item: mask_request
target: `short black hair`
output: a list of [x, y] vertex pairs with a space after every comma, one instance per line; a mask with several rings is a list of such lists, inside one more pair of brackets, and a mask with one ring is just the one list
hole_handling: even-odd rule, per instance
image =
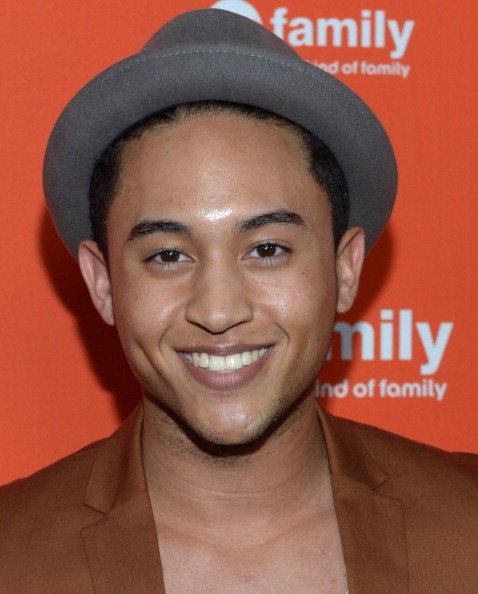
[[146, 132], [155, 128], [166, 127], [189, 117], [224, 114], [242, 116], [249, 119], [272, 123], [289, 129], [295, 132], [303, 142], [309, 170], [320, 187], [326, 192], [331, 204], [334, 243], [336, 248], [348, 225], [349, 208], [348, 189], [345, 176], [334, 154], [320, 139], [299, 125], [279, 115], [254, 106], [224, 101], [201, 101], [175, 106], [153, 114], [129, 127], [106, 148], [95, 164], [89, 187], [89, 209], [93, 238], [106, 259], [108, 258], [107, 223], [109, 209], [117, 192], [121, 171], [122, 157], [125, 147], [131, 140], [139, 138]]

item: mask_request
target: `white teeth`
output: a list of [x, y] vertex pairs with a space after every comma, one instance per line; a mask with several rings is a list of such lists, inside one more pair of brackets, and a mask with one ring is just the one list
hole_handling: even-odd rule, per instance
[[252, 360], [252, 356], [250, 352], [245, 352], [241, 354], [242, 365], [246, 366], [249, 365], [253, 362]]
[[242, 368], [242, 362], [241, 355], [239, 354], [234, 354], [236, 355], [232, 355], [225, 358], [226, 365], [226, 369], [230, 369], [233, 370]]
[[210, 355], [206, 353], [199, 353], [195, 352], [191, 354], [186, 353], [186, 358], [190, 361], [197, 367], [207, 368], [211, 371], [219, 372], [222, 371], [237, 370], [242, 368], [255, 362], [267, 352], [267, 348], [262, 348], [259, 350], [247, 351], [225, 357], [214, 355]]
[[209, 364], [208, 368], [212, 371], [224, 371], [226, 368], [226, 361], [225, 357], [210, 355], [209, 358]]

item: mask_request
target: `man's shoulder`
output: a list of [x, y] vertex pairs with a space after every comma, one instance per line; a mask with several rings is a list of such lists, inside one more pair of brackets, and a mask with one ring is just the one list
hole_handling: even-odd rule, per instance
[[58, 513], [58, 510], [65, 506], [70, 506], [75, 503], [81, 503], [98, 451], [105, 440], [98, 440], [30, 475], [13, 481], [0, 487], [0, 517], [3, 531], [9, 523], [9, 519], [13, 520], [17, 512], [24, 514], [30, 512], [33, 517], [41, 517], [34, 512], [41, 509], [45, 513]]
[[478, 502], [478, 455], [472, 453], [447, 451], [391, 432], [377, 427], [338, 417], [333, 417], [333, 423], [338, 434], [345, 436], [354, 435], [353, 439], [361, 443], [366, 450], [379, 466], [392, 478], [403, 483], [412, 482], [415, 490], [422, 489], [429, 492], [431, 488], [446, 491], [448, 495], [458, 494], [473, 493]]
[[72, 583], [74, 591], [89, 592], [93, 590], [84, 538], [88, 531], [102, 526], [113, 506], [144, 491], [144, 485], [140, 441], [142, 417], [140, 406], [111, 436], [93, 443], [76, 452], [25, 478], [19, 479], [0, 488], [0, 525], [3, 533], [0, 542], [0, 590], [7, 592], [62, 592], [71, 591]]
[[83, 504], [85, 493], [102, 441], [92, 444], [70, 455], [27, 477], [19, 479], [0, 487], [0, 523], [2, 534], [0, 545], [0, 558], [1, 592], [52, 592], [67, 591], [68, 585], [74, 584], [75, 591], [90, 592], [91, 586], [81, 533], [82, 528], [103, 518], [99, 512]]
[[140, 451], [139, 439], [142, 423], [142, 409], [140, 405], [121, 424], [111, 435], [91, 443], [79, 450], [61, 459], [25, 478], [21, 478], [0, 487], [0, 514], [8, 507], [29, 503], [40, 506], [45, 503], [51, 502], [51, 493], [54, 491], [58, 506], [61, 502], [74, 501], [83, 502], [83, 498], [97, 461], [102, 460], [103, 464], [96, 474], [100, 474], [106, 483], [115, 484], [117, 477], [127, 459], [129, 450]]
[[65, 456], [43, 467], [29, 475], [17, 478], [10, 482], [0, 485], [0, 495], [5, 496], [12, 491], [20, 490], [39, 487], [61, 478], [61, 477], [70, 475], [71, 473], [80, 474], [89, 468], [94, 461], [97, 452], [108, 438], [106, 437], [87, 444], [80, 449]]

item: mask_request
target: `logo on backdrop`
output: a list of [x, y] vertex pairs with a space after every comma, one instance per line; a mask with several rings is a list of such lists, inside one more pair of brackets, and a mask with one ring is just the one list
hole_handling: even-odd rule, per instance
[[257, 9], [248, 2], [244, 0], [221, 0], [213, 4], [211, 8], [215, 8], [229, 11], [251, 19], [263, 25], [262, 19]]
[[396, 382], [384, 377], [380, 378], [371, 378], [367, 381], [352, 384], [346, 379], [336, 384], [321, 382], [317, 387], [317, 396], [324, 398], [344, 398], [349, 395], [359, 398], [373, 397], [384, 398], [430, 398], [440, 402], [444, 399], [448, 383], [436, 381], [435, 375], [439, 370], [447, 349], [454, 324], [443, 321], [435, 324], [425, 321], [415, 321], [413, 309], [401, 309], [397, 311], [389, 309], [381, 309], [379, 320], [374, 324], [362, 321], [352, 324], [342, 321], [336, 323], [334, 329], [334, 341], [328, 356], [329, 361], [348, 361], [352, 360], [390, 362], [411, 362], [406, 364], [410, 368], [413, 379], [403, 382]]
[[308, 61], [332, 74], [379, 76], [397, 76], [404, 79], [410, 75], [411, 65], [403, 62], [410, 43], [415, 25], [415, 21], [410, 19], [401, 21], [393, 18], [384, 10], [361, 9], [358, 13], [350, 17], [340, 18], [332, 16], [296, 15], [286, 6], [276, 7], [271, 14], [263, 18], [252, 4], [244, 0], [222, 0], [213, 4], [212, 8], [224, 9], [252, 19], [271, 29], [274, 33], [295, 48], [310, 47], [357, 48], [361, 50], [374, 49], [382, 50], [387, 61], [378, 63], [362, 59], [356, 59], [350, 62], [342, 62], [338, 59], [324, 63], [317, 58]]

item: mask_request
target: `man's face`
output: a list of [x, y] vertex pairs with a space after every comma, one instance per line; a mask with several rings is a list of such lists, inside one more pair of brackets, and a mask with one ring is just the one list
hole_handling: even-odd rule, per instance
[[98, 307], [106, 321], [115, 322], [129, 363], [150, 398], [170, 411], [187, 427], [211, 443], [236, 444], [252, 442], [269, 428], [306, 392], [313, 393], [315, 378], [327, 352], [337, 306], [347, 310], [350, 299], [343, 288], [350, 266], [339, 261], [346, 249], [340, 248], [337, 262], [334, 252], [329, 200], [308, 171], [301, 142], [292, 131], [267, 123], [228, 115], [188, 118], [167, 128], [152, 130], [129, 144], [123, 157], [120, 186], [108, 218], [109, 271], [96, 261], [92, 291], [103, 296]]

